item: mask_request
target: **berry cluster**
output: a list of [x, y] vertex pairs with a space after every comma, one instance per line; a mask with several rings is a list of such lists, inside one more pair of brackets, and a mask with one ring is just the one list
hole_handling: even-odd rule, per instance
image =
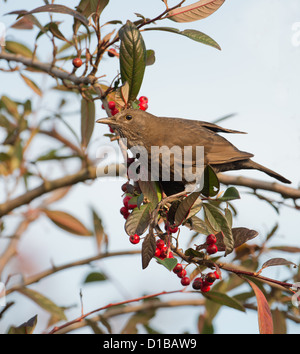
[[123, 207], [121, 207], [120, 212], [122, 216], [123, 214], [124, 219], [126, 219], [128, 218], [130, 214], [130, 210], [131, 210], [137, 207], [137, 206], [136, 202], [129, 201], [132, 200], [133, 197], [130, 195], [125, 195], [125, 197], [123, 199]]
[[165, 243], [162, 239], [158, 239], [160, 240], [157, 240], [156, 245], [155, 256], [163, 260], [163, 259], [168, 258], [174, 258], [173, 254], [168, 248], [165, 244]]
[[192, 285], [193, 289], [197, 290], [201, 290], [202, 292], [206, 292], [210, 291], [211, 287], [216, 279], [219, 279], [219, 274], [215, 271], [216, 272], [211, 272], [207, 274], [202, 276], [203, 277], [198, 277], [194, 279]]
[[180, 279], [181, 277], [181, 284], [184, 286], [188, 286], [190, 283], [190, 279], [187, 275], [187, 273], [185, 269], [184, 269], [182, 264], [181, 263], [177, 263], [175, 267], [174, 266], [173, 271]]
[[216, 245], [217, 239], [215, 235], [213, 234], [211, 234], [207, 236], [206, 241], [206, 250], [209, 255], [210, 253], [210, 255], [215, 253], [218, 252], [218, 249]]

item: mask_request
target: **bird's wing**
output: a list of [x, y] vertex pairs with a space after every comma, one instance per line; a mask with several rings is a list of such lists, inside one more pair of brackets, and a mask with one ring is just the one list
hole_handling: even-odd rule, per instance
[[159, 125], [159, 120], [163, 118], [159, 118], [158, 120], [159, 132], [149, 131], [148, 137], [148, 141], [154, 141], [159, 146], [167, 146], [170, 148], [173, 146], [179, 146], [182, 148], [185, 146], [204, 146], [205, 164], [219, 164], [243, 160], [253, 157], [253, 154], [245, 152], [239, 150], [227, 140], [215, 132], [220, 131], [228, 133], [233, 132], [238, 132], [225, 129], [211, 123], [175, 118], [164, 118]]

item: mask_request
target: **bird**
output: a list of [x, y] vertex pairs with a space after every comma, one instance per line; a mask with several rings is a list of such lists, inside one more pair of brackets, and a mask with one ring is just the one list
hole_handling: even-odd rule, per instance
[[[234, 170], [248, 169], [252, 169], [261, 171], [283, 183], [291, 184], [291, 181], [274, 171], [260, 164], [255, 162], [251, 159], [254, 155], [245, 151], [241, 151], [218, 133], [235, 134], [246, 134], [243, 132], [222, 127], [213, 123], [188, 119], [168, 117], [159, 117], [143, 110], [129, 108], [122, 111], [113, 116], [99, 119], [95, 122], [109, 125], [122, 138], [127, 138], [127, 148], [132, 149], [137, 146], [141, 146], [147, 152], [149, 157], [151, 153], [151, 147], [156, 146], [166, 146], [170, 149], [175, 146], [179, 146], [182, 150], [186, 146], [190, 146], [193, 148], [200, 146], [204, 147], [204, 166], [209, 165], [216, 173]], [[167, 196], [181, 192], [185, 190], [188, 183], [184, 178], [180, 181], [174, 180], [174, 160], [171, 160], [171, 167], [170, 180], [165, 181], [160, 178], [160, 182], [164, 191]], [[195, 153], [193, 149], [192, 165], [195, 166]], [[148, 171], [152, 167], [149, 162]]]

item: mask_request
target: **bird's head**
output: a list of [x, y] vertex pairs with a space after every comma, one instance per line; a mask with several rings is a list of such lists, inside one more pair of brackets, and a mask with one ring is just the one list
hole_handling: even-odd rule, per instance
[[99, 119], [96, 121], [97, 123], [106, 124], [110, 126], [117, 131], [121, 138], [128, 138], [129, 145], [136, 144], [141, 138], [141, 134], [147, 129], [146, 125], [151, 119], [152, 115], [144, 111], [137, 109], [127, 109], [113, 116]]

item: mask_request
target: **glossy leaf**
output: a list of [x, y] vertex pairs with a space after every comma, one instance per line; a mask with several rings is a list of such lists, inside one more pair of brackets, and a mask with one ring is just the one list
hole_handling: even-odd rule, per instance
[[71, 215], [67, 213], [62, 211], [54, 210], [43, 209], [43, 211], [49, 219], [59, 227], [68, 232], [81, 236], [91, 236], [92, 234], [78, 219]]
[[219, 191], [220, 187], [220, 184], [217, 176], [214, 170], [213, 170], [209, 165], [205, 167], [204, 174], [204, 184], [203, 188], [201, 192], [204, 196], [209, 197], [213, 197], [217, 195]]
[[221, 48], [217, 42], [212, 39], [212, 38], [200, 31], [192, 29], [188, 29], [181, 31], [178, 29], [170, 27], [152, 27], [150, 28], [145, 28], [144, 31], [149, 31], [153, 30], [164, 31], [181, 35], [191, 39], [195, 41], [215, 48], [221, 50]]
[[125, 229], [126, 233], [130, 236], [135, 234], [142, 235], [146, 230], [150, 222], [151, 214], [152, 209], [153, 211], [153, 207], [151, 203], [141, 205], [140, 209], [136, 208], [134, 209], [127, 219], [125, 225]]
[[94, 101], [89, 101], [84, 98], [82, 98], [81, 103], [81, 141], [82, 145], [86, 147], [88, 144], [92, 135], [94, 129], [95, 123], [95, 105]]
[[288, 265], [293, 265], [295, 269], [297, 266], [296, 264], [283, 258], [274, 258], [270, 259], [263, 264], [261, 268], [257, 273], [259, 273], [264, 269], [271, 266]]
[[170, 271], [175, 267], [177, 263], [177, 259], [175, 258], [167, 258], [161, 259], [157, 257], [154, 258], [158, 261], [157, 262], [161, 264], [165, 267]]
[[179, 205], [176, 211], [175, 216], [175, 224], [177, 225], [181, 225], [181, 224], [187, 217], [192, 207], [198, 199], [200, 195], [200, 192], [195, 192], [190, 194], [185, 198], [183, 200]]
[[230, 227], [226, 218], [218, 208], [209, 203], [208, 203], [203, 204], [203, 205], [206, 217], [213, 229], [220, 232], [221, 231], [224, 236], [223, 240], [225, 247], [225, 256], [232, 252], [234, 247], [234, 242], [232, 232]]
[[226, 0], [202, 0], [188, 6], [177, 8], [169, 12], [167, 18], [173, 21], [178, 22], [191, 22], [203, 19], [209, 16], [215, 12]]
[[[258, 232], [244, 227], [239, 227], [235, 228], [232, 228], [232, 231], [231, 229], [234, 245], [233, 247], [236, 248], [240, 246], [250, 240], [254, 238], [258, 235]], [[216, 245], [217, 245], [219, 251], [225, 251], [226, 247], [224, 243], [224, 237], [221, 233], [221, 232], [216, 234], [217, 241]]]
[[240, 311], [245, 312], [245, 309], [243, 305], [237, 300], [232, 297], [231, 297], [224, 293], [215, 291], [211, 291], [207, 293], [202, 293], [204, 297], [210, 300], [220, 304], [223, 305], [233, 308]]
[[138, 94], [143, 80], [146, 64], [146, 49], [144, 41], [140, 32], [132, 22], [128, 21], [119, 31], [119, 36], [121, 41], [120, 48], [120, 69], [122, 81], [123, 83], [128, 82], [129, 86], [129, 101], [134, 101]]
[[151, 260], [154, 256], [156, 248], [156, 242], [153, 233], [149, 233], [145, 238], [142, 245], [142, 269], [145, 269], [148, 265]]
[[158, 204], [159, 200], [159, 196], [157, 190], [157, 186], [155, 181], [144, 181], [140, 180], [139, 179], [138, 184], [144, 197], [145, 198], [154, 206], [156, 206]]
[[229, 187], [224, 193], [222, 196], [223, 197], [218, 198], [218, 201], [222, 201], [224, 202], [233, 200], [240, 199], [240, 195], [238, 191], [235, 187]]

